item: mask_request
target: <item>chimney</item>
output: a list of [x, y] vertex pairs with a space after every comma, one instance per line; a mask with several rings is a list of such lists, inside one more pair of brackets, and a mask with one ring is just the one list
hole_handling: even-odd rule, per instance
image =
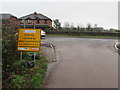
[[37, 15], [37, 12], [34, 12], [34, 15]]

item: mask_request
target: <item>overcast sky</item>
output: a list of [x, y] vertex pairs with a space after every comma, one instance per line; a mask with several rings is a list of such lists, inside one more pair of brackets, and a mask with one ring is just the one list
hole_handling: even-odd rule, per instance
[[65, 22], [73, 23], [75, 27], [76, 26], [78, 25], [81, 26], [85, 26], [89, 23], [91, 23], [93, 27], [95, 23], [96, 24], [100, 27], [109, 28], [113, 28], [117, 29], [118, 27], [118, 4], [117, 0], [116, 2], [33, 2], [30, 0], [32, 2], [22, 2], [24, 1], [18, 2], [3, 2], [1, 3], [2, 7], [0, 11], [0, 13], [9, 13], [14, 15], [18, 17], [18, 18], [26, 15], [35, 12], [41, 13], [47, 16], [53, 20], [55, 19], [59, 19], [62, 24], [63, 26]]

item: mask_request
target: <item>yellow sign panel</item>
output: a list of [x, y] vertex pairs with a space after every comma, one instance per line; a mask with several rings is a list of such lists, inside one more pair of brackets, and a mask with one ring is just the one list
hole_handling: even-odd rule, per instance
[[19, 28], [18, 35], [18, 49], [16, 50], [21, 51], [37, 51], [35, 52], [40, 51], [40, 46], [41, 34], [41, 30], [39, 29], [33, 29], [21, 28], [20, 30]]

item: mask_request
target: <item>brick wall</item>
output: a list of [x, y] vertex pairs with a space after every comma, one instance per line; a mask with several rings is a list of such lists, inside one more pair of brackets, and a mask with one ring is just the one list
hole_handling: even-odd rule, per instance
[[48, 20], [48, 25], [51, 26], [52, 26], [52, 21], [50, 20]]
[[18, 21], [16, 17], [11, 16], [9, 19], [11, 24], [14, 25], [18, 25]]
[[[51, 27], [52, 25], [52, 21], [51, 20], [47, 20], [47, 23], [45, 23], [45, 20], [39, 20], [39, 23], [37, 23], [37, 20], [31, 20], [31, 23], [28, 23], [28, 20], [25, 20], [25, 26], [26, 25], [27, 25], [40, 24], [45, 24]], [[23, 25], [24, 23], [20, 23], [21, 21], [22, 20], [18, 20], [18, 25]]]

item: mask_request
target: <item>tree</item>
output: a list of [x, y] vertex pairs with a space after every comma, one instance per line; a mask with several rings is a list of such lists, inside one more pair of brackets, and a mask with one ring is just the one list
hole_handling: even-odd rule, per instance
[[70, 25], [71, 30], [72, 29], [74, 28], [74, 24], [72, 22]]
[[69, 22], [65, 22], [64, 25], [65, 28], [70, 28], [70, 26]]
[[117, 29], [110, 28], [110, 30], [108, 31], [112, 32], [116, 32]]
[[61, 28], [61, 22], [60, 24], [59, 19], [55, 19], [54, 21], [53, 19], [53, 24], [54, 22], [53, 27], [59, 31]]
[[70, 30], [70, 26], [69, 22], [64, 22], [63, 29], [64, 30]]
[[80, 30], [80, 26], [77, 26], [77, 30]]
[[94, 28], [97, 28], [97, 24], [94, 24]]
[[3, 81], [2, 85], [4, 88], [8, 86], [9, 88], [8, 82], [9, 84], [10, 78], [10, 77], [13, 71], [14, 71], [13, 66], [14, 63], [18, 60], [19, 60], [19, 52], [17, 52], [17, 36], [16, 38], [15, 34], [17, 30], [16, 31], [16, 26], [10, 25], [12, 24], [8, 24], [6, 23], [10, 20], [2, 20], [2, 81]]
[[92, 31], [92, 27], [90, 23], [87, 24], [87, 29], [88, 31]]
[[82, 31], [80, 32], [84, 32], [84, 28], [82, 24], [77, 24], [77, 30]]

